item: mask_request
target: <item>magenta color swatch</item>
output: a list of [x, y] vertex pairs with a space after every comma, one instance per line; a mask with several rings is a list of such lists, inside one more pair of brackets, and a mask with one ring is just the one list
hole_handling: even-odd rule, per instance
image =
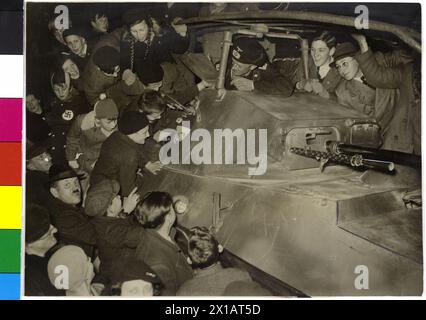
[[0, 98], [0, 141], [21, 141], [22, 135], [22, 99], [16, 99]]

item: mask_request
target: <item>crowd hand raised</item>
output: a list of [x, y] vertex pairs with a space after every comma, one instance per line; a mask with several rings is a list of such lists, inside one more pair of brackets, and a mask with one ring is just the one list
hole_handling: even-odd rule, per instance
[[361, 34], [354, 33], [350, 35], [357, 41], [357, 42], [360, 48], [361, 53], [364, 53], [368, 51], [368, 46], [367, 41], [365, 36]]
[[96, 14], [95, 19], [90, 22], [93, 28], [98, 31], [103, 33], [107, 32], [108, 28], [108, 20], [106, 16], [104, 15], [102, 15]]
[[182, 18], [178, 17], [177, 17], [173, 19], [172, 24], [173, 29], [174, 27], [175, 32], [184, 37], [187, 35], [187, 25], [185, 24], [177, 24], [178, 22], [182, 20]]
[[145, 165], [145, 169], [149, 171], [151, 173], [155, 175], [161, 170], [163, 166], [160, 161], [155, 161], [157, 162], [149, 162]]
[[137, 192], [137, 187], [135, 187], [128, 196], [124, 198], [123, 205], [123, 212], [127, 214], [131, 213], [136, 207], [138, 204], [140, 199], [140, 195]]
[[128, 87], [134, 84], [136, 80], [136, 74], [131, 71], [130, 69], [127, 69], [123, 72], [122, 79]]
[[73, 161], [68, 161], [69, 166], [74, 169], [78, 169], [79, 167], [79, 165], [77, 161], [75, 160], [71, 160]]
[[253, 80], [248, 79], [243, 77], [236, 77], [231, 81], [231, 85], [234, 85], [238, 91], [253, 91], [254, 87], [254, 85]]

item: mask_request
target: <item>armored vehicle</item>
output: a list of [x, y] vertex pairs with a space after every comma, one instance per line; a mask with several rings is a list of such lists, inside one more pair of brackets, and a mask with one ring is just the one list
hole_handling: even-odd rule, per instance
[[[289, 97], [225, 90], [224, 79], [233, 35], [238, 34], [279, 42], [299, 41], [301, 50], [301, 62], [306, 64], [308, 40], [311, 35], [323, 30], [345, 33], [358, 32], [354, 27], [354, 17], [311, 12], [291, 11], [265, 11], [251, 13], [225, 14], [208, 18], [194, 18], [183, 21], [196, 36], [212, 32], [222, 32], [222, 55], [218, 72], [208, 64], [200, 53], [192, 52], [181, 57], [181, 61], [202, 79], [215, 82], [215, 88], [200, 92], [196, 121], [191, 123], [191, 131], [202, 127], [214, 137], [215, 129], [231, 129], [236, 143], [225, 145], [221, 152], [233, 152], [233, 164], [169, 164], [157, 176], [146, 176], [144, 191], [161, 190], [182, 196], [189, 201], [184, 213], [178, 213], [178, 222], [182, 227], [206, 226], [211, 228], [225, 248], [229, 264], [247, 269], [253, 277], [277, 295], [296, 296], [420, 295], [422, 291], [423, 259], [422, 254], [422, 224], [420, 160], [414, 156], [380, 149], [381, 129], [375, 119], [366, 115], [310, 93], [298, 92]], [[237, 142], [244, 142], [249, 129], [267, 129], [267, 169], [262, 175], [248, 174], [252, 164], [237, 161]], [[418, 56], [420, 49], [420, 35], [412, 29], [370, 20], [367, 35], [371, 41], [390, 46], [395, 43], [404, 43]], [[199, 136], [197, 141], [190, 141], [192, 149], [199, 141]], [[255, 136], [257, 147], [260, 137]]]

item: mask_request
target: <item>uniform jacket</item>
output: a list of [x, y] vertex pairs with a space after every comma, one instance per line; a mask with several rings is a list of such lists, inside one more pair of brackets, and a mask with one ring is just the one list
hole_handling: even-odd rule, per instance
[[403, 152], [420, 154], [420, 106], [414, 92], [413, 71], [413, 63], [401, 64], [391, 67], [387, 67], [380, 64], [370, 49], [368, 51], [355, 57], [359, 63], [361, 69], [365, 76], [367, 81], [378, 88], [385, 89], [399, 89], [399, 94], [393, 114], [390, 120], [387, 128], [387, 132], [385, 132], [383, 148]]
[[78, 116], [71, 127], [66, 139], [67, 144], [66, 151], [67, 161], [76, 160], [77, 154], [82, 154], [77, 158], [81, 169], [87, 172], [91, 172], [93, 168], [92, 167], [99, 157], [100, 150], [103, 142], [108, 138], [101, 129], [102, 128], [95, 125], [95, 114], [93, 110], [90, 113]]
[[148, 228], [142, 236], [135, 254], [136, 258], [145, 262], [158, 276], [164, 285], [165, 286], [161, 294], [165, 296], [175, 295], [179, 287], [186, 281], [193, 277], [193, 272], [180, 248], [176, 244], [169, 241], [160, 236], [157, 231]]
[[57, 229], [58, 238], [65, 244], [70, 244], [80, 246], [85, 252], [88, 257], [94, 257], [94, 251], [97, 240], [97, 234], [95, 229], [89, 218], [82, 207], [73, 206], [65, 203], [58, 199], [52, 196], [49, 197], [48, 207], [52, 223]]
[[48, 124], [44, 115], [42, 114], [40, 115], [32, 112], [26, 111], [26, 135], [27, 139], [36, 144], [42, 143], [48, 139], [52, 133], [51, 132], [52, 130]]
[[50, 152], [55, 163], [64, 162], [65, 158], [66, 136], [73, 122], [78, 115], [87, 113], [91, 110], [84, 96], [79, 93], [74, 89], [72, 89], [71, 98], [67, 101], [62, 101], [56, 98], [52, 101], [50, 110], [46, 115], [46, 120], [48, 124], [52, 129], [52, 133], [49, 142], [51, 146]]
[[71, 91], [71, 95], [70, 99], [66, 101], [62, 101], [56, 98], [52, 100], [49, 112], [46, 115], [46, 120], [52, 129], [55, 134], [59, 133], [65, 136], [70, 128], [73, 121], [78, 115], [90, 112], [90, 108], [86, 99], [73, 88]]
[[[290, 79], [280, 73], [277, 63], [274, 62], [270, 64], [267, 64], [265, 69], [261, 68], [254, 69], [248, 76], [244, 77], [254, 81], [254, 92], [266, 94], [277, 95], [291, 96], [293, 92], [293, 85]], [[235, 90], [236, 88], [230, 84], [232, 80], [231, 77], [231, 68], [228, 68], [226, 79], [226, 83], [225, 87], [228, 89]]]
[[137, 173], [139, 168], [142, 168], [142, 163], [140, 149], [139, 145], [133, 141], [127, 136], [119, 131], [116, 131], [106, 139], [102, 145], [99, 157], [91, 174], [91, 185], [94, 185], [104, 179], [113, 179], [118, 181], [121, 188], [121, 194], [124, 198], [128, 196], [137, 183]]

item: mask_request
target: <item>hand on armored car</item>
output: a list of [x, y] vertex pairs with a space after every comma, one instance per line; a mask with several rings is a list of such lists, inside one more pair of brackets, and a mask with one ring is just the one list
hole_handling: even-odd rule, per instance
[[155, 161], [157, 162], [149, 162], [145, 165], [145, 169], [151, 173], [155, 175], [163, 168], [163, 166], [160, 161]]
[[312, 87], [311, 79], [306, 79], [299, 81], [296, 85], [296, 89], [301, 90], [303, 90], [307, 92], [312, 92], [313, 88]]
[[322, 84], [318, 79], [313, 79], [309, 82], [311, 83], [312, 91], [314, 93], [324, 98], [329, 98], [329, 94], [325, 88]]

